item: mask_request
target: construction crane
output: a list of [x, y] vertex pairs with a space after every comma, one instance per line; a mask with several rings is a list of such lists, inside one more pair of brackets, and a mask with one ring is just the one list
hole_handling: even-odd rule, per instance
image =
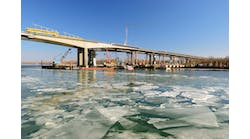
[[111, 56], [108, 50], [108, 48], [106, 48], [106, 54], [103, 54], [107, 56], [106, 57], [107, 61], [105, 63], [104, 61], [104, 66], [108, 67], [112, 67], [115, 66], [115, 62], [111, 59]]
[[127, 45], [128, 37], [128, 27], [126, 25], [125, 31], [126, 35], [125, 36], [125, 40], [123, 45]]
[[[54, 58], [53, 63], [54, 64], [61, 64], [62, 62], [71, 51], [71, 48], [67, 48], [69, 49], [64, 53], [60, 59], [60, 61], [55, 61], [55, 60], [57, 56]], [[61, 55], [61, 54], [60, 53], [60, 55]], [[59, 56], [59, 55], [58, 54], [58, 56]]]

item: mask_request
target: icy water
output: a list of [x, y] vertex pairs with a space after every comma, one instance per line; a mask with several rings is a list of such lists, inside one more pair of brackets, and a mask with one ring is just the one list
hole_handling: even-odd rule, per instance
[[132, 71], [73, 71], [40, 69], [38, 66], [22, 66], [22, 73], [21, 77], [22, 83], [22, 103], [21, 107], [22, 115], [21, 119], [22, 135], [22, 139], [31, 138], [62, 139], [163, 139], [167, 138], [172, 139], [221, 139], [228, 138], [229, 116], [229, 100], [228, 71], [197, 71], [185, 70], [172, 72], [168, 72], [163, 70], [149, 71], [144, 70]]

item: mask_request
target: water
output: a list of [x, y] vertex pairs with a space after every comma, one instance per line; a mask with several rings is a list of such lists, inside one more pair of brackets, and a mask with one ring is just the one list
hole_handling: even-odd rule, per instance
[[147, 71], [143, 70], [133, 71], [75, 71], [55, 70], [41, 69], [37, 66], [22, 66], [22, 118], [22, 138], [73, 139], [139, 139], [159, 139], [163, 138], [184, 139], [228, 138], [229, 113], [229, 102], [228, 71], [194, 71], [186, 70], [182, 71], [170, 72], [160, 70], [156, 71]]

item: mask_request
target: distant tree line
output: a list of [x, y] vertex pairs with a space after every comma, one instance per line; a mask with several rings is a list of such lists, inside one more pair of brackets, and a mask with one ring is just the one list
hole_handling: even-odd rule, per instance
[[229, 57], [227, 56], [222, 58], [210, 57], [206, 59], [198, 60], [194, 61], [195, 63], [195, 67], [200, 67], [215, 68], [223, 68], [228, 69], [229, 67]]

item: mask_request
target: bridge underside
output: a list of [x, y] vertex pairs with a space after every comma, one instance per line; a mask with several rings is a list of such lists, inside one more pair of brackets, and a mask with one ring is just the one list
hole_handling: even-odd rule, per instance
[[190, 60], [197, 59], [205, 59], [204, 57], [200, 57], [188, 55], [169, 52], [163, 51], [158, 51], [139, 48], [138, 47], [128, 46], [117, 44], [112, 44], [102, 43], [94, 41], [84, 40], [78, 40], [62, 38], [58, 37], [46, 36], [36, 35], [22, 32], [21, 36], [23, 40], [27, 40], [41, 42], [60, 45], [77, 48], [77, 65], [80, 67], [85, 67], [96, 66], [96, 51], [107, 51], [123, 52], [128, 54], [129, 56], [129, 64], [134, 65], [138, 64], [137, 63], [137, 59], [136, 55], [139, 54], [145, 54], [148, 62], [147, 64], [151, 66], [155, 64], [156, 64], [156, 58], [163, 59], [167, 56], [169, 57], [171, 62], [181, 61], [185, 63], [189, 62]]
[[[169, 63], [172, 64], [186, 64], [191, 63], [189, 62], [194, 59], [189, 58], [179, 57], [169, 55], [165, 55], [150, 53], [138, 51], [128, 51], [111, 49], [111, 50], [108, 51], [118, 52], [122, 52], [127, 54], [128, 55], [128, 59], [127, 64], [132, 65], [138, 65], [138, 61], [137, 56], [139, 54], [144, 54], [146, 63], [143, 63], [149, 66], [155, 66], [153, 65], [157, 64], [157, 58], [158, 60], [158, 61], [162, 61], [161, 64], [166, 64], [165, 62], [167, 58], [169, 59]], [[106, 51], [106, 49], [102, 49], [82, 48], [77, 48], [77, 66], [80, 67], [91, 67], [96, 66], [96, 52], [101, 51]]]

